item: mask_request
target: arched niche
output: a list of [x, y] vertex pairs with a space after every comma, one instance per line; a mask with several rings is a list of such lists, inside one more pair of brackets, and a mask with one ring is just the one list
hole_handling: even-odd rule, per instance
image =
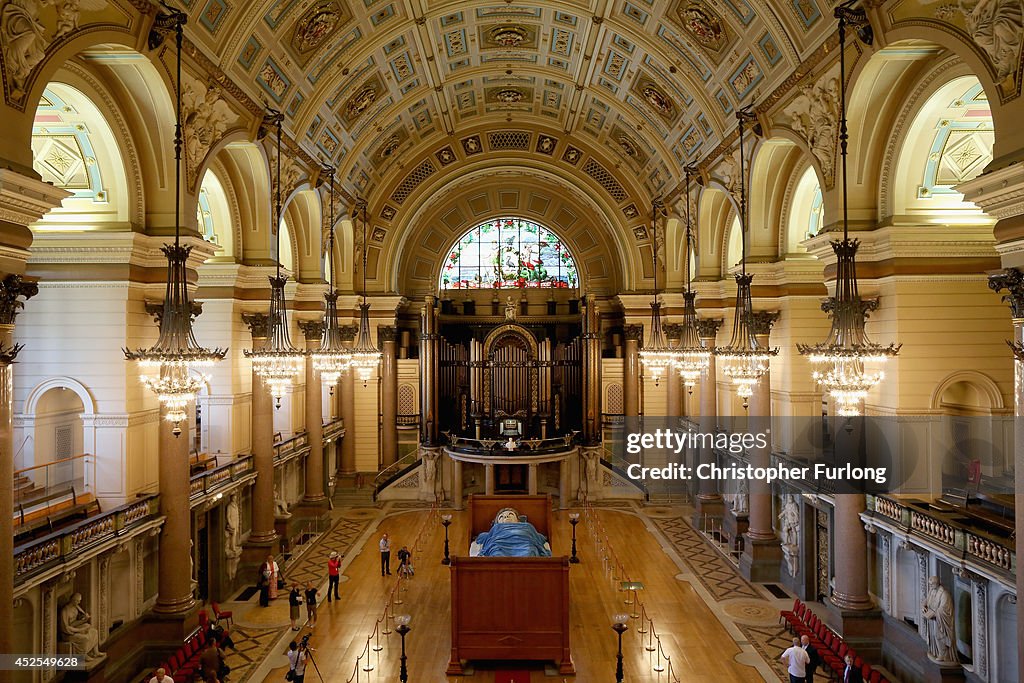
[[217, 247], [215, 254], [217, 258], [232, 259], [235, 255], [235, 243], [236, 227], [229, 194], [218, 174], [213, 168], [205, 173], [200, 186], [197, 205], [197, 227], [202, 236]]
[[806, 254], [806, 250], [800, 243], [822, 231], [825, 221], [822, 192], [817, 175], [812, 167], [808, 166], [798, 177], [793, 188], [785, 222], [785, 235], [781, 245], [784, 250], [783, 255]]
[[235, 258], [241, 260], [258, 262], [273, 259], [275, 254], [270, 228], [272, 221], [271, 181], [267, 159], [262, 146], [249, 142], [237, 142], [228, 145], [218, 153], [216, 160], [223, 172], [221, 179], [225, 186], [231, 186], [230, 198], [237, 217], [238, 243], [240, 249]]

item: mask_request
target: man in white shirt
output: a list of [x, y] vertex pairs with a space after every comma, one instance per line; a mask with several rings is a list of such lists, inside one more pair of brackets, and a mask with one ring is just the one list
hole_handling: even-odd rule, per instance
[[379, 543], [379, 547], [381, 558], [381, 575], [383, 576], [391, 574], [390, 569], [390, 552], [391, 548], [388, 534], [384, 533]]
[[149, 683], [174, 683], [173, 678], [167, 675], [164, 668], [159, 668], [155, 671], [155, 675], [151, 678]]
[[790, 683], [804, 683], [806, 675], [806, 668], [810, 661], [809, 655], [801, 646], [799, 638], [793, 638], [791, 647], [784, 651], [781, 657], [782, 661], [787, 664], [787, 670], [789, 675]]

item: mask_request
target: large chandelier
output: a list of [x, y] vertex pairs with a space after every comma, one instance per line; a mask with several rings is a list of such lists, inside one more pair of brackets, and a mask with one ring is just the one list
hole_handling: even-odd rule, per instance
[[322, 382], [328, 386], [332, 395], [342, 372], [351, 365], [351, 355], [347, 347], [343, 345], [338, 315], [337, 302], [339, 295], [334, 286], [334, 248], [335, 234], [334, 230], [335, 220], [334, 210], [335, 200], [335, 168], [327, 166], [324, 170], [329, 176], [329, 202], [330, 206], [329, 221], [328, 253], [330, 257], [329, 290], [325, 295], [326, 305], [325, 325], [320, 348], [311, 353], [314, 367], [320, 374]]
[[187, 289], [186, 264], [192, 248], [180, 245], [180, 208], [182, 199], [180, 189], [182, 137], [181, 110], [181, 57], [183, 38], [183, 27], [187, 20], [185, 13], [173, 11], [163, 24], [174, 27], [177, 53], [175, 149], [175, 240], [173, 245], [166, 244], [161, 248], [168, 260], [166, 292], [159, 324], [160, 330], [157, 342], [149, 349], [123, 350], [127, 360], [138, 362], [141, 368], [158, 368], [158, 376], [144, 375], [140, 379], [157, 397], [164, 409], [165, 419], [173, 424], [172, 434], [177, 438], [181, 433], [180, 423], [188, 417], [187, 408], [208, 380], [207, 376], [193, 373], [192, 369], [208, 365], [225, 357], [227, 349], [205, 349], [198, 344], [192, 331], [192, 309]]
[[698, 380], [709, 366], [711, 352], [701, 343], [698, 331], [695, 304], [696, 293], [691, 290], [691, 255], [694, 242], [690, 209], [690, 180], [695, 170], [693, 166], [686, 166], [685, 171], [686, 213], [686, 290], [684, 294], [684, 307], [681, 337], [676, 350], [676, 367], [689, 393], [691, 393]]
[[372, 374], [379, 366], [381, 355], [380, 351], [373, 345], [370, 334], [369, 311], [370, 306], [366, 301], [367, 237], [366, 233], [367, 223], [367, 202], [363, 199], [358, 199], [356, 206], [356, 212], [361, 215], [362, 225], [362, 302], [360, 306], [360, 319], [358, 333], [355, 344], [351, 350], [351, 367], [355, 369], [358, 377], [362, 380], [365, 387]]
[[268, 387], [278, 409], [287, 388], [304, 369], [305, 353], [295, 348], [291, 343], [288, 327], [285, 293], [286, 276], [281, 275], [280, 241], [281, 207], [281, 146], [283, 114], [272, 109], [264, 119], [265, 124], [276, 124], [276, 145], [277, 149], [276, 170], [275, 223], [273, 227], [277, 242], [277, 267], [276, 276], [269, 277], [271, 294], [267, 336], [261, 348], [244, 351], [245, 356], [251, 359], [254, 371]]
[[872, 35], [864, 10], [851, 8], [847, 2], [833, 12], [838, 20], [840, 61], [840, 130], [839, 134], [842, 171], [843, 239], [830, 242], [837, 259], [836, 294], [823, 303], [822, 310], [831, 316], [831, 329], [826, 341], [816, 345], [797, 344], [800, 353], [808, 358], [815, 367], [811, 377], [835, 400], [836, 412], [842, 416], [858, 416], [868, 391], [884, 379], [884, 372], [870, 368], [898, 354], [901, 345], [892, 344], [885, 346], [871, 342], [866, 334], [865, 325], [868, 312], [877, 308], [877, 300], [862, 300], [858, 291], [855, 258], [860, 241], [848, 237], [847, 172], [847, 148], [848, 138], [846, 114], [845, 47], [847, 24], [855, 28], [866, 42], [871, 43]]
[[668, 343], [663, 332], [660, 313], [660, 304], [658, 300], [658, 247], [657, 228], [659, 220], [664, 211], [664, 206], [660, 198], [654, 198], [652, 202], [651, 216], [653, 235], [654, 287], [654, 298], [651, 304], [652, 313], [651, 322], [651, 331], [648, 341], [639, 353], [640, 360], [651, 375], [657, 387], [664, 372], [676, 363], [677, 353]]
[[736, 274], [737, 290], [732, 336], [728, 346], [714, 348], [714, 354], [722, 360], [722, 372], [730, 378], [743, 402], [744, 409], [748, 408], [748, 400], [761, 377], [769, 370], [771, 358], [778, 354], [778, 350], [764, 347], [759, 343], [753, 329], [753, 312], [750, 286], [753, 276], [746, 273], [746, 257], [747, 207], [745, 185], [744, 124], [754, 118], [753, 113], [746, 108], [737, 112], [739, 140], [740, 170], [739, 225], [741, 233], [741, 272]]

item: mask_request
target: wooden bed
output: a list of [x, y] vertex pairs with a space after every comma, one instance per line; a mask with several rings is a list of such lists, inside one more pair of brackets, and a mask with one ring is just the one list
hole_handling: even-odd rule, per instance
[[[447, 675], [463, 674], [463, 662], [467, 660], [520, 660], [553, 661], [558, 664], [560, 674], [571, 675], [575, 673], [569, 647], [569, 557], [480, 557], [454, 556], [451, 563], [452, 649]], [[512, 507], [550, 541], [552, 527], [551, 496], [486, 496], [470, 495], [469, 500], [471, 527], [466, 547], [480, 533], [489, 530], [496, 515], [503, 508]]]

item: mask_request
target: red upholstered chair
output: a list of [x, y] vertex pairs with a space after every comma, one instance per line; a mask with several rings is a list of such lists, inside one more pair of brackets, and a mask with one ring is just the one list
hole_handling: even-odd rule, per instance
[[202, 609], [198, 614], [198, 622], [201, 632], [207, 630], [209, 625], [209, 616], [206, 610]]
[[210, 604], [214, 613], [216, 622], [219, 624], [220, 620], [225, 620], [228, 624], [233, 626], [233, 612], [229, 610], [221, 610], [219, 604], [215, 601]]
[[882, 675], [876, 670], [871, 670], [869, 676], [865, 677], [865, 680], [869, 683], [879, 683], [882, 679]]
[[838, 648], [836, 652], [841, 659], [844, 659], [846, 654], [849, 652], [849, 648], [847, 644], [840, 642]]
[[869, 681], [873, 670], [869, 664], [864, 663], [861, 670], [864, 681]]

